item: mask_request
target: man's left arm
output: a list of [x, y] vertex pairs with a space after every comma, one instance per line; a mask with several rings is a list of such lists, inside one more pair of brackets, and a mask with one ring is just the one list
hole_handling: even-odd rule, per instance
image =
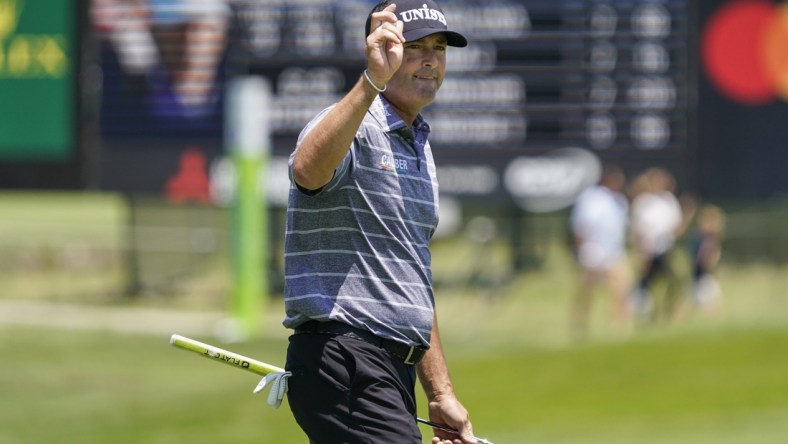
[[423, 358], [416, 366], [418, 376], [428, 400], [429, 416], [431, 421], [448, 426], [459, 431], [461, 440], [454, 434], [438, 430], [434, 431], [436, 437], [431, 441], [435, 444], [444, 443], [461, 444], [474, 443], [472, 427], [468, 412], [458, 400], [454, 391], [444, 353], [442, 349], [437, 320], [437, 315], [434, 316], [431, 338], [431, 346]]

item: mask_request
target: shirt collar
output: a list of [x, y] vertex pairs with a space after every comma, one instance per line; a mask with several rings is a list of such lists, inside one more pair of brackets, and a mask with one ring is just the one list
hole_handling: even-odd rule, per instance
[[[396, 112], [388, 101], [382, 94], [379, 94], [370, 107], [370, 113], [386, 132], [392, 132], [407, 128], [407, 125]], [[423, 132], [429, 133], [430, 127], [421, 114], [418, 114], [413, 124], [414, 132], [418, 133]]]

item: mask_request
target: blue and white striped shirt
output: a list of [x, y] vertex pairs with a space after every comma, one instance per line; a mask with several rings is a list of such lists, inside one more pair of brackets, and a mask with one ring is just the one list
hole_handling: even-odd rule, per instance
[[[291, 185], [286, 226], [285, 255], [285, 326], [292, 329], [309, 320], [336, 320], [367, 330], [381, 337], [413, 345], [429, 346], [433, 317], [434, 304], [429, 243], [438, 222], [438, 188], [434, 162], [428, 140], [429, 126], [420, 115], [410, 130], [382, 96], [377, 97], [362, 122], [347, 156], [335, 172], [333, 179], [317, 194], [310, 195], [299, 190], [292, 180], [292, 154], [290, 160]], [[304, 136], [325, 116], [330, 107], [314, 118], [301, 133], [296, 150]]]

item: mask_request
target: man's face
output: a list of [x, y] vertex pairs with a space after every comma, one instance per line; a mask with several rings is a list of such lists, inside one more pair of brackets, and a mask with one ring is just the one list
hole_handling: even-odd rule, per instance
[[401, 66], [389, 82], [387, 98], [400, 108], [413, 112], [418, 112], [424, 107], [433, 102], [445, 76], [446, 66], [446, 53], [447, 43], [445, 35], [438, 33], [404, 44], [403, 59]]

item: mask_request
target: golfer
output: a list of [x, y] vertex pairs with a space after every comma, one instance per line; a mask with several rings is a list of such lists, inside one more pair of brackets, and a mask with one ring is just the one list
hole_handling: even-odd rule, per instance
[[445, 76], [447, 46], [464, 47], [468, 43], [462, 35], [448, 30], [444, 14], [433, 0], [402, 0], [377, 4], [366, 20], [366, 68], [344, 98], [318, 115], [304, 128], [288, 163], [292, 182], [287, 215], [285, 251], [285, 326], [296, 330], [290, 338], [286, 367], [292, 374], [288, 395], [289, 406], [311, 443], [339, 444], [368, 443], [422, 443], [416, 420], [415, 383], [417, 376], [427, 396], [430, 420], [457, 430], [459, 434], [434, 429], [433, 443], [474, 443], [469, 415], [455, 395], [439, 339], [434, 306], [429, 243], [438, 222], [438, 189], [436, 171], [428, 138], [430, 128], [419, 112], [434, 100]]

